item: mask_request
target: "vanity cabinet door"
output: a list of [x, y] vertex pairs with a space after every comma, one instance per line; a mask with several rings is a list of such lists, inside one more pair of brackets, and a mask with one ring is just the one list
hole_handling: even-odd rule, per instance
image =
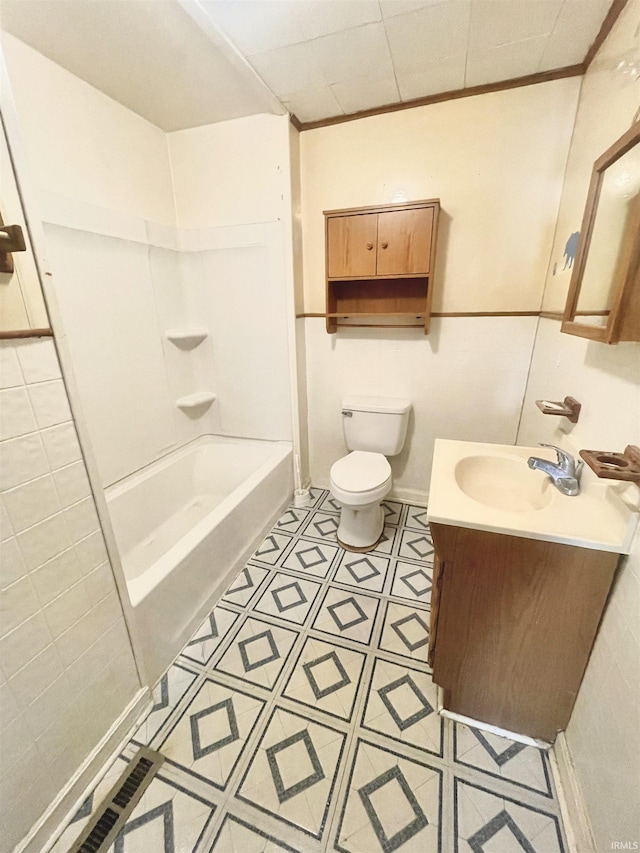
[[433, 657], [433, 679], [444, 691], [444, 707], [451, 712], [551, 743], [567, 727], [618, 561], [618, 554], [434, 523], [430, 527], [437, 554], [446, 567], [437, 596], [436, 634]]
[[428, 653], [428, 664], [433, 668], [437, 640], [438, 622], [440, 606], [441, 591], [444, 571], [444, 564], [436, 553], [435, 555], [432, 581], [430, 627]]
[[430, 207], [385, 212], [378, 214], [377, 259], [376, 275], [381, 276], [406, 275], [425, 275], [430, 272], [431, 246], [431, 234], [433, 225], [434, 209]]
[[376, 275], [376, 262], [377, 214], [360, 214], [330, 218], [327, 224], [327, 257], [329, 278], [370, 277]]

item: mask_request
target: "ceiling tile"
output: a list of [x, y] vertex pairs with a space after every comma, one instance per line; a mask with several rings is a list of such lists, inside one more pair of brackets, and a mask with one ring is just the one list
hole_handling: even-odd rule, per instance
[[297, 92], [283, 99], [283, 103], [291, 113], [295, 114], [301, 122], [315, 121], [342, 114], [342, 109], [330, 87], [326, 86]]
[[386, 19], [401, 14], [405, 14], [425, 7], [443, 2], [443, 0], [380, 0], [380, 6], [383, 18]]
[[332, 85], [331, 89], [346, 114], [352, 113], [377, 107], [399, 102], [400, 97], [394, 76], [384, 78], [368, 77], [360, 78]]
[[396, 75], [398, 86], [402, 100], [406, 101], [431, 95], [454, 90], [464, 87], [465, 73], [465, 56], [460, 56], [443, 59], [423, 66], [417, 71], [396, 70]]
[[305, 36], [294, 14], [296, 4], [295, 0], [268, 0], [264, 2], [257, 0], [201, 0], [201, 6], [229, 37], [240, 51], [246, 55], [256, 54], [304, 41]]
[[469, 52], [467, 59], [467, 67], [465, 85], [468, 87], [512, 79], [536, 72], [547, 40], [547, 36], [542, 36], [506, 45], [484, 51]]
[[546, 70], [579, 63], [583, 61], [600, 28], [610, 6], [609, 0], [565, 0], [553, 32], [549, 38], [542, 57], [539, 70]]
[[200, 26], [175, 2], [113, 2], [109, 0], [18, 0], [11, 2], [0, 0], [3, 28], [76, 76], [168, 132], [273, 110], [274, 102], [266, 90], [262, 94], [250, 70], [239, 64], [233, 53], [216, 48]]
[[471, 25], [469, 47], [470, 51], [482, 51], [505, 44], [551, 33], [561, 9], [562, 0], [472, 0], [471, 9]]
[[248, 60], [263, 80], [279, 98], [298, 91], [325, 86], [329, 82], [325, 77], [317, 60], [311, 42], [305, 42], [301, 44], [292, 45], [248, 57]]
[[355, 78], [367, 76], [381, 78], [394, 74], [383, 23], [376, 23], [332, 34], [309, 42], [313, 47], [318, 62], [329, 84], [348, 81]]
[[295, 13], [300, 26], [307, 39], [317, 38], [328, 34], [382, 20], [378, 0], [358, 0], [358, 2], [345, 2], [345, 0], [306, 0], [306, 2], [297, 2], [295, 9]]
[[461, 0], [449, 0], [434, 6], [428, 7], [406, 14], [384, 20], [395, 69], [415, 70], [443, 58], [460, 55], [466, 52], [470, 10], [470, 4]]

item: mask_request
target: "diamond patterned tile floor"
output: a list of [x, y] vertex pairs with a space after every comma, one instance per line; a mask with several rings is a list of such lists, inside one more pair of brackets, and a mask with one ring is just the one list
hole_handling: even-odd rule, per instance
[[433, 550], [425, 507], [385, 500], [385, 536], [369, 555], [344, 552], [334, 538], [340, 506], [326, 490], [312, 489], [313, 505], [304, 509], [288, 507], [153, 691], [153, 706], [118, 759], [102, 776], [54, 846], [51, 853], [66, 853], [140, 743], [164, 753], [166, 760], [108, 853], [326, 853], [472, 853], [566, 853], [567, 847], [547, 755], [542, 751], [438, 717], [437, 694], [426, 659], [429, 629]]

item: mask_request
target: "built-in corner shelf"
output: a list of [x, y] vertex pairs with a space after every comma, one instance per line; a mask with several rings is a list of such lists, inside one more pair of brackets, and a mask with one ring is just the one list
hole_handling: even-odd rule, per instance
[[176, 402], [177, 407], [192, 417], [198, 417], [205, 413], [216, 399], [216, 394], [208, 391], [198, 391], [180, 398]]
[[166, 335], [167, 339], [180, 349], [185, 350], [190, 350], [195, 348], [207, 338], [209, 334], [208, 328], [200, 328], [170, 329], [166, 331]]

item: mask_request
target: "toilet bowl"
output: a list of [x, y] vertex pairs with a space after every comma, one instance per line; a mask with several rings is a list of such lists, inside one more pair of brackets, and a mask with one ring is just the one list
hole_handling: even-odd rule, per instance
[[389, 492], [392, 484], [391, 468], [387, 460], [382, 454], [362, 451], [353, 451], [334, 463], [330, 472], [330, 490], [342, 507], [339, 527], [337, 533], [338, 543], [345, 549], [355, 551], [368, 551], [377, 544], [382, 535], [384, 527], [384, 511], [380, 503]]
[[338, 543], [347, 550], [362, 552], [372, 550], [383, 536], [385, 514], [381, 502], [392, 488], [391, 467], [386, 457], [397, 455], [403, 448], [411, 404], [408, 400], [371, 397], [349, 397], [342, 401], [343, 428], [347, 447], [351, 452], [334, 463], [330, 471], [330, 490], [342, 507], [337, 535]]

